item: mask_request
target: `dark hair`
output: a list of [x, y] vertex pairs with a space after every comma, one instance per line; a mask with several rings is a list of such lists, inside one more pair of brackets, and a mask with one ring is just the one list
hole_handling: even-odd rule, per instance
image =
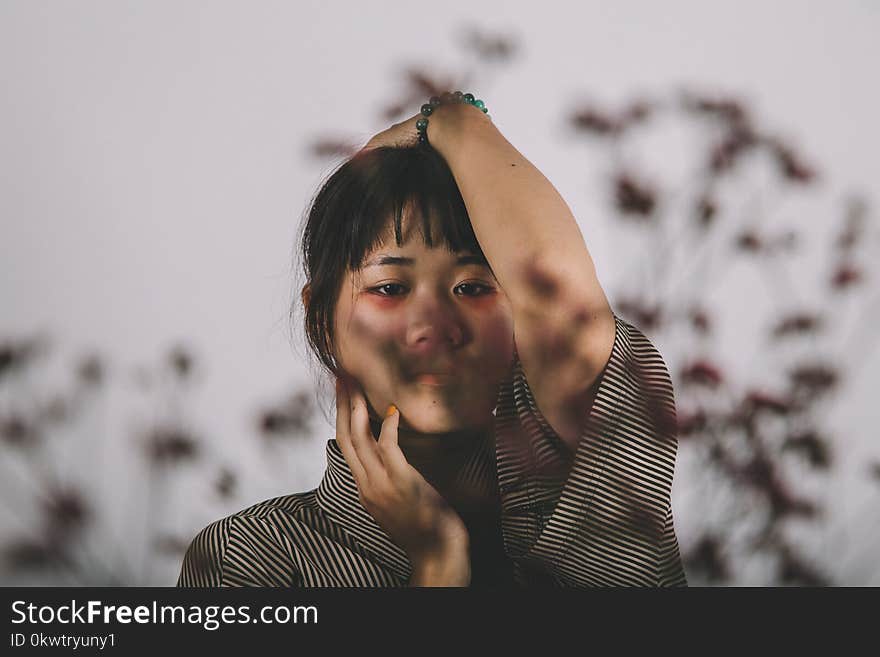
[[[302, 267], [310, 290], [310, 299], [303, 316], [307, 344], [329, 374], [335, 376], [339, 372], [334, 353], [333, 331], [336, 301], [346, 274], [361, 268], [368, 253], [379, 245], [393, 217], [396, 244], [401, 245], [403, 216], [415, 208], [421, 215], [420, 233], [428, 246], [441, 245], [451, 252], [470, 251], [485, 258], [474, 233], [461, 195], [450, 168], [440, 154], [429, 145], [417, 145], [408, 147], [381, 147], [359, 152], [341, 164], [322, 184], [309, 205], [301, 242]], [[300, 303], [298, 295], [290, 316]], [[432, 235], [432, 225], [438, 234]]]

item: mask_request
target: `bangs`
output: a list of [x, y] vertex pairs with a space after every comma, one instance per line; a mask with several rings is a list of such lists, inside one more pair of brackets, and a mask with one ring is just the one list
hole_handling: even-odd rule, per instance
[[346, 226], [350, 239], [347, 244], [343, 240], [341, 256], [352, 270], [360, 270], [368, 254], [381, 245], [393, 228], [395, 243], [401, 247], [405, 234], [409, 237], [418, 233], [429, 248], [441, 247], [451, 252], [472, 252], [485, 258], [473, 231], [466, 208], [457, 185], [447, 165], [437, 153], [429, 149], [384, 147], [361, 153], [350, 162], [360, 175], [354, 176], [360, 189], [351, 197], [356, 201]]

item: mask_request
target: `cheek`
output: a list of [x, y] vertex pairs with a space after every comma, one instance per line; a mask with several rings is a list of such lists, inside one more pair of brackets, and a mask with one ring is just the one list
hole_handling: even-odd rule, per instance
[[510, 364], [513, 358], [514, 342], [514, 332], [513, 319], [507, 306], [495, 303], [485, 308], [479, 315], [476, 324], [482, 351], [486, 358], [492, 363], [493, 367], [504, 368]]
[[358, 303], [344, 328], [348, 336], [348, 340], [351, 344], [350, 352], [356, 354], [360, 351], [359, 358], [364, 356], [364, 347], [370, 353], [378, 353], [387, 356], [393, 353], [394, 345], [405, 332], [404, 319], [400, 313], [389, 312], [389, 308], [383, 308], [380, 304], [370, 303]]

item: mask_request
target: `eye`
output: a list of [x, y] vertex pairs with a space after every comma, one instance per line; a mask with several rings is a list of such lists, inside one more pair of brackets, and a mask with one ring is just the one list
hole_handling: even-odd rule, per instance
[[492, 292], [492, 288], [488, 286], [478, 283], [467, 283], [463, 283], [458, 286], [458, 288], [465, 287], [478, 290], [478, 294], [468, 294], [468, 296], [483, 296]]
[[[387, 283], [369, 289], [369, 290], [382, 296], [391, 297], [400, 296], [403, 292], [400, 290], [406, 290], [406, 286], [398, 283]], [[464, 288], [469, 291], [463, 293], [467, 296], [483, 296], [492, 292], [493, 288], [489, 286], [478, 283], [469, 282], [460, 284], [454, 289]]]
[[397, 294], [387, 294], [380, 291], [389, 288], [403, 288], [404, 286], [400, 284], [396, 283], [387, 283], [370, 289], [371, 292], [375, 292], [380, 294], [380, 296], [397, 296]]

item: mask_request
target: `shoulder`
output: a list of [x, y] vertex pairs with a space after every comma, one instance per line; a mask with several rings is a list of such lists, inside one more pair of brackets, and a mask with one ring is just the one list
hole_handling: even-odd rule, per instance
[[674, 439], [676, 431], [676, 420], [673, 384], [666, 362], [655, 344], [640, 328], [615, 315], [616, 330], [611, 354], [598, 382], [599, 392], [607, 403], [614, 403], [617, 413], [640, 418], [644, 429], [656, 439]]
[[292, 577], [288, 567], [278, 558], [286, 549], [284, 534], [279, 528], [302, 510], [309, 507], [313, 491], [267, 499], [212, 522], [200, 530], [191, 541], [185, 553], [177, 585], [182, 587], [246, 585], [267, 586], [290, 585]]

